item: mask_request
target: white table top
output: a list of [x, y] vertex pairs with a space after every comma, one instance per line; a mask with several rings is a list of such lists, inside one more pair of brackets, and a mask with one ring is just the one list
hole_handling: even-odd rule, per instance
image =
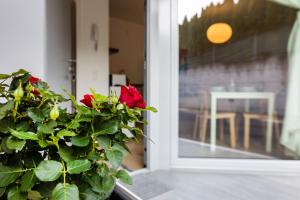
[[276, 93], [270, 92], [225, 92], [227, 91], [218, 92], [212, 91], [211, 93], [212, 97], [218, 98], [221, 99], [233, 98], [234, 99], [259, 99], [274, 98], [275, 94]]

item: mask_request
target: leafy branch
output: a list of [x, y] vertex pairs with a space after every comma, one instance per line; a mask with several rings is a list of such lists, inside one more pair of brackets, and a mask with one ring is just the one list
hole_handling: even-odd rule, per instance
[[[145, 106], [145, 102], [134, 87], [123, 88], [125, 93], [119, 99], [114, 93], [106, 97], [91, 90], [91, 95], [85, 95], [81, 105], [72, 95], [66, 92], [68, 99], [61, 95], [51, 91], [47, 83], [38, 78], [34, 77], [23, 69], [11, 74], [0, 74], [0, 95], [6, 99], [4, 103], [0, 104], [0, 137], [1, 141], [0, 150], [0, 198], [6, 198], [10, 200], [41, 199], [64, 200], [91, 199], [101, 200], [109, 197], [115, 186], [116, 179], [132, 185], [132, 180], [128, 173], [122, 169], [122, 163], [124, 156], [130, 152], [125, 142], [138, 140], [139, 135], [144, 135], [142, 129], [138, 128], [141, 124], [146, 123], [141, 112], [148, 111], [156, 112], [155, 108]], [[58, 105], [67, 101], [71, 101], [75, 109], [73, 114]], [[124, 129], [130, 132], [130, 136], [124, 133]], [[135, 94], [126, 96], [130, 91]], [[135, 99], [129, 98], [135, 95]]]

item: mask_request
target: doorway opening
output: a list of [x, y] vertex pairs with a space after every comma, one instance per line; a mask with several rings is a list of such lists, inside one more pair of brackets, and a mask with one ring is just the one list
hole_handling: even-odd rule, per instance
[[[110, 36], [109, 62], [110, 82], [110, 90], [114, 91], [118, 94], [120, 91], [120, 85], [130, 85], [135, 86], [145, 97], [145, 66], [144, 64], [146, 59], [145, 44], [145, 35], [146, 31], [145, 20], [145, 0], [110, 0]], [[132, 143], [128, 144], [131, 153], [124, 159], [124, 167], [131, 171], [137, 170], [146, 167], [145, 156], [146, 156], [145, 151], [144, 139], [142, 136], [139, 143]]]

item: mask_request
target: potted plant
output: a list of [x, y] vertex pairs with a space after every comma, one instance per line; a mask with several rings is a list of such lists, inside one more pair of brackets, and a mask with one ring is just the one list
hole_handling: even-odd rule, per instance
[[[129, 124], [144, 124], [142, 112], [146, 110], [157, 112], [153, 107], [147, 107], [142, 97], [135, 88], [122, 86], [122, 90], [120, 98], [113, 94], [106, 96], [99, 94], [92, 90], [78, 103], [72, 95], [68, 94], [68, 99], [50, 90], [49, 86], [44, 81], [32, 76], [24, 69], [8, 75], [0, 74], [0, 95], [1, 99], [0, 110], [0, 137], [1, 141], [0, 152], [0, 194], [1, 198], [12, 200], [21, 200], [26, 199], [37, 200], [41, 199], [62, 200], [92, 199], [99, 200], [108, 198], [113, 190], [117, 179], [127, 184], [132, 184], [132, 180], [125, 170], [120, 168], [123, 158], [129, 151], [126, 145], [126, 141], [135, 140], [138, 135], [143, 135], [142, 130]], [[71, 100], [75, 110], [73, 114], [66, 109], [62, 108], [58, 104]], [[131, 137], [123, 132], [131, 132]]]

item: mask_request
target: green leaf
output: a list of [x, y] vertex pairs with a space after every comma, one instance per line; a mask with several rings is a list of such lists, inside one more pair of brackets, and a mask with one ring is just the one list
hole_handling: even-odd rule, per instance
[[28, 131], [30, 127], [30, 125], [28, 121], [24, 121], [19, 123], [16, 125], [16, 130], [19, 131]]
[[0, 187], [5, 187], [14, 182], [19, 177], [21, 173], [20, 172], [21, 169], [18, 167], [13, 167], [3, 166], [1, 163], [0, 165]]
[[9, 200], [25, 200], [27, 199], [27, 195], [26, 193], [22, 193], [19, 189], [18, 191], [18, 188], [11, 188], [8, 193], [7, 198]]
[[106, 156], [114, 168], [118, 168], [121, 164], [123, 160], [123, 153], [117, 150], [109, 150], [105, 152]]
[[9, 136], [6, 142], [7, 147], [12, 150], [16, 150], [21, 151], [24, 147], [26, 143], [26, 141], [24, 140], [20, 140], [14, 137], [10, 136], [10, 138]]
[[67, 184], [69, 183], [64, 184], [62, 183], [58, 183], [56, 187], [54, 189], [52, 193], [52, 200], [79, 200], [79, 191], [77, 186], [73, 184]]
[[96, 102], [100, 104], [107, 102], [109, 102], [110, 99], [106, 96], [96, 93], [97, 92], [92, 89], [90, 89], [90, 90], [93, 95]]
[[8, 137], [4, 137], [3, 139], [2, 137], [1, 146], [1, 153], [3, 151], [8, 154], [14, 153], [13, 152], [13, 150], [12, 150], [7, 147], [7, 143], [6, 143], [8, 139]]
[[28, 132], [18, 131], [11, 129], [10, 130], [11, 134], [17, 138], [23, 140], [39, 140], [38, 135], [32, 132]]
[[42, 110], [35, 108], [29, 108], [27, 112], [28, 116], [35, 122], [42, 122], [44, 121], [45, 117]]
[[53, 143], [52, 141], [43, 140], [39, 140], [38, 143], [41, 148], [44, 148], [50, 145], [50, 144], [54, 144]]
[[72, 103], [75, 107], [77, 110], [79, 107], [83, 107], [79, 105], [78, 104], [76, 98], [70, 93], [66, 90], [64, 90], [64, 91], [70, 99]]
[[41, 133], [50, 134], [53, 132], [53, 129], [51, 128], [46, 124], [41, 124], [37, 127], [37, 131]]
[[147, 106], [145, 109], [145, 110], [150, 111], [156, 113], [159, 111], [157, 109], [153, 107]]
[[1, 80], [10, 78], [11, 76], [12, 75], [4, 74], [0, 74], [0, 78]]
[[71, 148], [63, 147], [64, 148], [60, 148], [58, 151], [58, 153], [62, 159], [66, 162], [68, 162], [75, 159], [75, 157], [71, 154], [73, 153]]
[[28, 171], [22, 176], [21, 181], [21, 185], [20, 189], [22, 192], [26, 192], [30, 190], [31, 190], [31, 188], [35, 185], [36, 181], [37, 180], [33, 170], [29, 170], [31, 171]]
[[32, 191], [28, 191], [28, 199], [31, 200], [39, 200], [43, 199], [43, 198], [40, 193], [39, 191], [34, 191], [30, 190]]
[[74, 129], [72, 130], [79, 128], [80, 127], [80, 123], [76, 120], [72, 120], [68, 125], [67, 128], [70, 129]]
[[97, 162], [101, 157], [99, 153], [95, 151], [90, 151], [87, 156], [87, 160], [88, 159], [92, 161]]
[[75, 132], [64, 129], [65, 130], [62, 130], [57, 133], [57, 137], [71, 137], [76, 136], [76, 133]]
[[108, 150], [110, 148], [111, 144], [111, 139], [107, 137], [103, 136], [98, 136], [97, 139], [98, 145], [105, 150]]
[[93, 135], [96, 136], [107, 134], [114, 134], [118, 132], [119, 124], [119, 122], [114, 120], [108, 120], [110, 121], [103, 122], [94, 134], [93, 132]]
[[4, 188], [0, 188], [0, 196], [1, 198], [4, 194], [6, 190], [5, 186]]
[[50, 129], [53, 129], [58, 125], [56, 121], [54, 120], [50, 120], [46, 123], [47, 125]]
[[79, 122], [91, 122], [93, 120], [93, 116], [89, 114], [83, 114], [79, 115], [79, 116], [77, 120]]
[[53, 120], [50, 120], [50, 121], [44, 124], [40, 124], [38, 127], [38, 132], [44, 133], [46, 134], [50, 134], [52, 133], [54, 128], [57, 126], [57, 122]]
[[3, 119], [4, 120], [0, 120], [0, 132], [3, 133], [8, 133], [10, 132], [9, 129], [10, 128], [14, 129], [15, 128], [15, 124], [11, 121]]
[[101, 198], [101, 196], [97, 193], [95, 193], [92, 189], [88, 188], [86, 189], [82, 192], [80, 192], [80, 195], [81, 199], [86, 200], [102, 200], [105, 198]]
[[87, 171], [89, 170], [91, 166], [91, 162], [88, 160], [75, 160], [67, 162], [67, 172], [70, 174], [81, 174], [79, 173]]
[[56, 180], [61, 176], [63, 169], [63, 167], [61, 163], [56, 161], [50, 160], [44, 160], [46, 161], [42, 161], [34, 171], [38, 179], [45, 182], [51, 182]]
[[106, 192], [109, 192], [113, 190], [115, 185], [115, 180], [113, 176], [109, 175], [107, 176], [105, 176], [102, 181], [103, 190]]
[[6, 117], [8, 112], [14, 109], [14, 101], [8, 101], [7, 103], [0, 105], [0, 120], [1, 120]]
[[121, 181], [126, 184], [132, 185], [133, 183], [132, 178], [127, 172], [123, 170], [119, 170], [116, 175], [117, 178]]
[[75, 146], [81, 147], [85, 147], [89, 145], [90, 141], [90, 137], [88, 136], [76, 136], [71, 138], [71, 143]]
[[16, 76], [21, 75], [28, 73], [29, 72], [23, 69], [19, 69], [19, 70], [13, 73], [12, 72], [12, 76]]
[[108, 175], [109, 173], [110, 172], [108, 167], [107, 164], [103, 163], [102, 162], [99, 166], [98, 164], [97, 173], [98, 173], [100, 177], [104, 177]]
[[121, 145], [122, 144], [115, 143], [112, 148], [113, 150], [117, 150], [121, 152], [122, 152], [123, 156], [123, 157], [127, 155], [128, 153], [129, 152], [125, 149], [126, 148]]
[[54, 182], [43, 182], [39, 183], [39, 184], [35, 186], [37, 191], [39, 191], [39, 192], [44, 198], [44, 200], [48, 200], [51, 199], [52, 192], [54, 189], [56, 185], [56, 183]]
[[91, 187], [91, 188], [94, 192], [101, 193], [103, 192], [103, 190], [100, 177], [101, 176], [97, 176], [97, 174], [93, 174], [92, 176], [90, 175], [84, 175], [83, 177], [85, 182], [87, 182]]

